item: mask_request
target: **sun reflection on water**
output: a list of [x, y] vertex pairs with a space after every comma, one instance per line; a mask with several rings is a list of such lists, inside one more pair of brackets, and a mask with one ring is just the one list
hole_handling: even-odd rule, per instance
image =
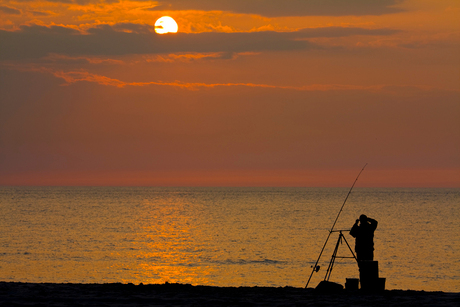
[[[159, 202], [144, 201], [142, 208], [138, 213], [138, 230], [130, 244], [131, 248], [129, 256], [132, 260], [130, 266], [124, 269], [130, 270], [138, 283], [154, 283], [175, 282], [206, 285], [211, 283], [207, 276], [212, 275], [214, 270], [209, 266], [202, 263], [205, 258], [202, 252], [206, 249], [205, 242], [209, 242], [203, 235], [198, 226], [196, 217], [189, 212], [192, 208], [185, 203], [181, 197], [173, 197]], [[133, 282], [132, 278], [122, 281]]]

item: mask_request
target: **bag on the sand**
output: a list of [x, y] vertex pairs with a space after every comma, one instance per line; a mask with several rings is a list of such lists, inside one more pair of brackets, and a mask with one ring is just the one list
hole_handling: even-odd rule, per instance
[[317, 291], [327, 293], [331, 293], [338, 292], [343, 290], [343, 286], [340, 284], [328, 281], [323, 281], [325, 280], [321, 281], [315, 289]]

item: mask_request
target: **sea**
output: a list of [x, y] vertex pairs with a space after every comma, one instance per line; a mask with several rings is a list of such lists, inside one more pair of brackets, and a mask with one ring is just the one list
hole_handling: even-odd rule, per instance
[[[126, 283], [141, 284], [175, 283], [216, 286], [304, 287], [311, 276], [308, 287], [315, 287], [325, 276], [336, 246], [337, 252], [329, 280], [344, 285], [347, 278], [359, 278], [358, 267], [352, 255], [355, 239], [349, 235], [349, 230], [359, 215], [364, 214], [379, 221], [374, 238], [374, 259], [379, 263], [379, 276], [386, 279], [385, 289], [391, 289], [460, 292], [460, 188], [354, 188], [346, 201], [350, 188], [281, 188], [169, 187], [0, 187], [0, 281], [44, 283]], [[312, 268], [319, 258], [319, 272]]]

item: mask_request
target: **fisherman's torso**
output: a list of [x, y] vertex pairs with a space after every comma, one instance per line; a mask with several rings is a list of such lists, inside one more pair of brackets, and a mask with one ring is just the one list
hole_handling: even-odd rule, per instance
[[366, 225], [362, 225], [358, 226], [358, 228], [356, 232], [356, 240], [355, 245], [356, 243], [356, 249], [362, 249], [373, 248], [374, 242], [373, 244], [373, 240], [375, 228], [373, 227], [369, 224], [364, 224]]

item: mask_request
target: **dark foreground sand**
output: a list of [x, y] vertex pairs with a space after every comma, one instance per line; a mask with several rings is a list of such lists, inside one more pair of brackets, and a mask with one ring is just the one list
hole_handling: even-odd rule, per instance
[[336, 307], [347, 306], [460, 306], [460, 293], [427, 292], [417, 291], [388, 290], [380, 293], [367, 293], [343, 291], [333, 294], [319, 293], [313, 289], [308, 289], [288, 287], [279, 288], [261, 287], [224, 287], [194, 286], [181, 284], [144, 285], [122, 284], [82, 284], [20, 283], [0, 282], [0, 306], [161, 306], [332, 306]]

